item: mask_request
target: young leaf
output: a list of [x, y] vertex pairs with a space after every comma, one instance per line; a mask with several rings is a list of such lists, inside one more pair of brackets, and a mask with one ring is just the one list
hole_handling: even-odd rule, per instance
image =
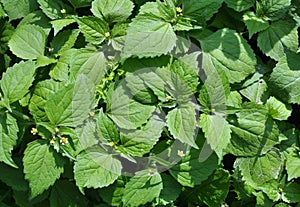
[[63, 88], [55, 93], [51, 94], [48, 100], [45, 105], [45, 111], [51, 123], [55, 125], [68, 126], [76, 126], [82, 124], [85, 119], [87, 118], [90, 111], [92, 107], [94, 100], [94, 86], [92, 82], [84, 75], [79, 75], [78, 78], [74, 84], [71, 84], [64, 88]]
[[68, 206], [77, 207], [87, 206], [87, 200], [81, 193], [75, 185], [70, 181], [62, 180], [58, 180], [52, 188], [50, 198], [50, 207], [64, 206]]
[[290, 53], [280, 59], [275, 68], [274, 68], [270, 78], [269, 84], [271, 88], [271, 89], [277, 96], [283, 100], [287, 101], [289, 103], [296, 103], [300, 104], [300, 93], [297, 92], [300, 90], [300, 74], [299, 67], [298, 63], [300, 59], [300, 55], [297, 53]]
[[226, 75], [230, 83], [234, 83], [239, 82], [243, 80], [250, 74], [255, 72], [256, 59], [253, 52], [251, 48], [246, 41], [238, 34], [235, 31], [227, 29], [221, 29], [201, 41], [201, 46], [204, 53], [203, 60], [203, 68], [208, 68], [212, 71], [215, 70], [219, 70], [223, 71]]
[[55, 36], [50, 44], [51, 48], [52, 48], [54, 53], [58, 55], [60, 55], [67, 50], [72, 48], [74, 45], [79, 34], [79, 30], [75, 30], [75, 29], [73, 30], [65, 30], [61, 32], [56, 36]]
[[149, 173], [156, 170], [149, 169], [141, 171], [140, 171], [136, 173], [134, 177], [131, 178], [127, 184], [126, 182], [124, 194], [122, 200], [125, 206], [140, 206], [147, 203], [147, 202], [151, 202], [154, 198], [158, 197], [163, 187], [162, 180], [162, 179], [159, 173], [155, 172], [154, 171], [154, 174]]
[[21, 61], [20, 63], [16, 64], [12, 67], [7, 69], [7, 70], [3, 75], [0, 83], [2, 91], [4, 95], [4, 98], [9, 100], [10, 103], [12, 103], [23, 98], [28, 92], [29, 87], [31, 86], [34, 79], [35, 67], [35, 62], [31, 61], [27, 61], [25, 62]]
[[259, 33], [257, 41], [258, 42], [258, 46], [261, 50], [264, 53], [268, 56], [278, 61], [281, 57], [285, 56], [286, 49], [296, 52], [298, 48], [298, 35], [297, 30], [298, 26], [294, 23], [290, 23], [285, 21], [276, 21], [271, 24], [267, 29]]
[[287, 120], [290, 116], [292, 111], [291, 110], [291, 106], [289, 105], [287, 105], [282, 102], [278, 100], [274, 97], [271, 96], [267, 101], [266, 106], [268, 107], [269, 113], [274, 119], [281, 120]]
[[49, 23], [51, 23], [54, 30], [54, 36], [65, 27], [77, 21], [74, 19], [56, 19], [58, 20], [54, 20]]
[[267, 20], [261, 17], [257, 17], [255, 13], [250, 11], [248, 12], [246, 12], [243, 16], [243, 20], [245, 23], [249, 32], [249, 36], [250, 38], [256, 33], [264, 30], [268, 28], [269, 26], [269, 24]]
[[183, 143], [185, 143], [197, 149], [198, 149], [198, 147], [195, 142], [195, 135], [196, 137], [195, 130], [196, 117], [195, 106], [191, 103], [183, 105], [182, 105], [174, 109], [168, 113], [167, 118], [167, 125], [169, 130], [174, 137], [174, 138], [179, 140]]
[[91, 147], [80, 153], [77, 157], [74, 167], [74, 176], [76, 181], [76, 185], [80, 188], [86, 187], [91, 188], [91, 187], [96, 188], [101, 188], [107, 186], [111, 184], [121, 175], [121, 171], [122, 167], [121, 163], [118, 159], [114, 158], [112, 154], [109, 154], [101, 148], [97, 146]]
[[36, 140], [29, 143], [24, 153], [23, 159], [24, 167], [25, 178], [29, 181], [29, 185], [31, 190], [31, 196], [32, 198], [40, 194], [46, 190], [53, 185], [55, 181], [59, 178], [64, 169], [65, 160], [51, 147], [47, 141], [43, 140]]
[[298, 151], [294, 150], [287, 156], [286, 164], [286, 168], [288, 176], [288, 179], [289, 181], [293, 179], [293, 178], [297, 178], [300, 177], [300, 156]]
[[45, 45], [46, 41], [46, 37], [47, 37], [45, 32], [41, 27], [34, 25], [25, 25], [17, 28], [15, 32], [11, 38], [9, 42], [9, 47], [12, 52], [17, 56], [24, 59], [35, 59], [39, 56], [45, 55], [44, 54]]
[[118, 142], [119, 140], [119, 133], [118, 129], [113, 122], [103, 111], [103, 109], [101, 109], [99, 113], [99, 116], [97, 121], [97, 125], [100, 131], [101, 136], [106, 140], [109, 142], [110, 141]]
[[4, 114], [0, 114], [0, 161], [5, 163], [15, 168], [19, 167], [16, 165], [11, 157], [11, 152], [16, 144], [17, 142], [18, 136], [17, 134], [19, 130], [18, 127], [16, 119], [9, 114], [10, 113], [6, 113]]
[[107, 22], [111, 23], [114, 22], [120, 22], [124, 21], [130, 16], [132, 11], [134, 7], [134, 4], [129, 0], [94, 0], [92, 4], [92, 6], [91, 10], [94, 15], [99, 18], [104, 18]]

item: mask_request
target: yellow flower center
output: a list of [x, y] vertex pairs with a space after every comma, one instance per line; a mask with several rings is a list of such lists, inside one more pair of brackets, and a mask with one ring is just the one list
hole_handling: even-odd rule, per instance
[[104, 35], [106, 36], [104, 37], [110, 37], [110, 33], [108, 32], [107, 31]]
[[65, 9], [61, 9], [60, 13], [61, 11], [61, 14], [66, 14], [66, 10]]
[[185, 155], [185, 154], [182, 150], [178, 150], [177, 155], [181, 157], [184, 157]]
[[31, 131], [32, 134], [35, 135], [39, 132], [38, 131], [36, 128], [32, 128]]
[[60, 142], [63, 146], [64, 145], [68, 143], [68, 139], [64, 137], [63, 136], [60, 140]]
[[112, 147], [116, 144], [112, 141], [108, 143], [110, 147]]
[[176, 9], [177, 13], [182, 13], [182, 8], [178, 7]]

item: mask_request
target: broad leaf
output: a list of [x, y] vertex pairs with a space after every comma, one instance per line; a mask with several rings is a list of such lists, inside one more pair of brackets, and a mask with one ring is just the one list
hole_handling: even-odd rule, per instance
[[[147, 202], [151, 202], [154, 198], [158, 197], [163, 187], [162, 180], [162, 179], [159, 173], [155, 172], [155, 170], [151, 169], [147, 170], [145, 170], [137, 172], [134, 177], [133, 176], [125, 186], [124, 196], [123, 196], [122, 200], [125, 206], [140, 206], [147, 203]], [[151, 172], [154, 171], [154, 173]]]
[[238, 34], [235, 31], [227, 29], [222, 29], [209, 36], [205, 39], [201, 41], [201, 46], [204, 53], [203, 56], [203, 68], [208, 68], [212, 71], [215, 70], [219, 70], [223, 71], [226, 75], [230, 83], [240, 82], [246, 78], [250, 74], [255, 72], [256, 59], [253, 52], [251, 48], [245, 40]]
[[99, 194], [102, 199], [107, 203], [112, 206], [120, 206], [122, 202], [122, 198], [124, 193], [125, 183], [125, 178], [120, 176], [112, 185], [110, 185], [107, 187], [99, 189]]
[[11, 51], [17, 56], [24, 59], [35, 59], [39, 56], [45, 55], [44, 54], [44, 52], [46, 40], [46, 34], [44, 30], [40, 27], [35, 25], [23, 25], [25, 26], [18, 27], [9, 42], [9, 46]]
[[263, 0], [257, 3], [257, 11], [261, 16], [263, 15], [267, 17], [272, 21], [280, 19], [288, 10], [290, 6], [291, 2], [291, 0]]
[[168, 113], [167, 118], [167, 125], [169, 130], [174, 137], [174, 138], [179, 140], [183, 143], [185, 143], [197, 149], [198, 149], [198, 147], [195, 142], [195, 136], [196, 138], [195, 129], [196, 117], [195, 106], [191, 103], [183, 105], [182, 105], [174, 109]]
[[57, 82], [53, 80], [44, 80], [46, 81], [42, 81], [37, 84], [36, 83], [35, 89], [31, 98], [29, 106], [29, 109], [31, 113], [36, 121], [37, 122], [46, 122], [49, 120], [46, 114], [45, 109], [45, 105], [51, 95], [51, 94], [55, 93], [65, 85], [61, 82]]
[[65, 13], [64, 15], [61, 11], [64, 9], [66, 12], [66, 14], [68, 14], [72, 13], [73, 10], [72, 7], [68, 6], [68, 5], [63, 3], [63, 2], [48, 0], [37, 0], [38, 4], [39, 2], [40, 7], [45, 14], [46, 15], [51, 19], [53, 20], [56, 19], [64, 18]]
[[273, 179], [277, 179], [281, 170], [283, 164], [283, 160], [280, 153], [276, 150], [271, 150], [266, 154], [262, 156], [248, 157], [242, 157], [237, 159], [235, 163], [235, 168], [238, 167], [241, 171], [244, 180], [250, 185], [256, 188], [262, 186], [267, 182]]
[[55, 54], [60, 55], [67, 50], [72, 48], [74, 45], [76, 41], [79, 34], [79, 30], [75, 30], [75, 29], [73, 30], [65, 30], [61, 32], [56, 36], [53, 39], [50, 44]]
[[211, 148], [215, 151], [219, 158], [222, 158], [223, 154], [223, 150], [226, 149], [227, 146], [230, 142], [231, 132], [230, 127], [228, 123], [225, 119], [224, 117], [217, 115], [210, 115], [202, 114], [200, 118], [200, 123], [199, 123], [205, 135], [208, 144], [210, 144]]
[[3, 3], [4, 8], [8, 15], [11, 21], [12, 20], [17, 19], [23, 17], [24, 17], [32, 11], [36, 10], [38, 7], [38, 6], [35, 0], [1, 0], [2, 5]]
[[286, 168], [288, 176], [288, 180], [292, 180], [291, 179], [300, 177], [300, 159], [299, 152], [297, 152], [296, 150], [289, 153], [289, 154], [286, 161]]
[[23, 170], [20, 168], [16, 169], [3, 163], [0, 163], [1, 172], [0, 175], [0, 180], [4, 182], [14, 190], [19, 191], [25, 191], [29, 189], [28, 183], [25, 179], [24, 177]]
[[74, 19], [56, 19], [58, 20], [54, 20], [49, 23], [51, 23], [54, 30], [54, 36], [65, 27], [77, 21]]
[[87, 200], [81, 193], [75, 185], [70, 181], [62, 180], [58, 180], [52, 188], [50, 198], [50, 207], [64, 206], [68, 206], [77, 207], [87, 206]]
[[190, 152], [185, 155], [179, 163], [172, 167], [169, 171], [170, 173], [181, 185], [189, 187], [193, 187], [200, 184], [209, 177], [217, 167], [218, 163], [218, 159], [215, 153], [212, 153], [206, 160], [202, 161], [201, 155], [200, 151], [195, 149], [191, 149]]
[[109, 32], [109, 27], [108, 23], [101, 18], [100, 18], [89, 16], [90, 17], [85, 17], [77, 18], [77, 20], [79, 27], [81, 31], [84, 35], [87, 41], [93, 44], [99, 45], [100, 44], [106, 39], [105, 33]]
[[129, 0], [94, 0], [92, 4], [92, 6], [91, 10], [94, 15], [99, 18], [103, 18], [108, 22], [119, 22], [124, 21], [130, 16], [132, 11], [134, 7], [134, 4]]
[[288, 102], [289, 103], [296, 103], [300, 104], [300, 93], [298, 92], [300, 89], [300, 69], [298, 64], [300, 59], [300, 55], [295, 53], [290, 53], [292, 54], [288, 54], [280, 59], [273, 71], [271, 75], [270, 81], [269, 83], [272, 91], [280, 98]]
[[300, 202], [300, 193], [299, 188], [300, 190], [300, 184], [296, 183], [288, 183], [284, 188], [282, 194], [282, 200], [288, 203], [293, 203]]
[[23, 98], [28, 92], [29, 87], [31, 86], [34, 79], [35, 68], [35, 64], [33, 61], [29, 61], [23, 62], [23, 61], [17, 64], [16, 64], [12, 67], [7, 69], [7, 70], [4, 74], [3, 72], [2, 78], [0, 83], [4, 96], [5, 99], [8, 99], [9, 102], [12, 103]]
[[264, 31], [259, 33], [257, 41], [258, 42], [258, 46], [261, 50], [264, 53], [274, 59], [278, 61], [281, 57], [285, 56], [286, 49], [296, 52], [298, 48], [298, 35], [297, 30], [298, 26], [294, 23], [290, 23], [285, 21], [278, 21], [273, 23]]
[[179, 196], [181, 192], [181, 187], [179, 183], [173, 178], [170, 175], [162, 173], [161, 175], [163, 184], [163, 188], [160, 193], [158, 200], [159, 204], [163, 204], [164, 205], [172, 203], [176, 201], [176, 200]]
[[11, 157], [11, 152], [16, 144], [17, 142], [18, 136], [17, 134], [19, 130], [18, 127], [16, 119], [9, 114], [10, 113], [6, 113], [4, 114], [0, 114], [0, 161], [5, 163], [15, 168], [19, 167], [16, 165]]
[[94, 86], [92, 82], [84, 75], [80, 75], [76, 81], [75, 84], [71, 84], [64, 88], [63, 88], [55, 93], [51, 94], [48, 100], [45, 105], [45, 111], [51, 123], [55, 125], [68, 126], [76, 126], [82, 124], [85, 119], [87, 118], [90, 111], [92, 107], [94, 96]]
[[108, 153], [99, 147], [95, 146], [87, 149], [78, 155], [74, 167], [74, 176], [76, 181], [76, 185], [80, 188], [86, 187], [91, 188], [91, 187], [96, 188], [103, 187], [107, 186], [111, 184], [121, 175], [121, 171], [122, 167], [121, 162], [117, 159], [113, 157], [113, 155]]
[[43, 140], [36, 140], [29, 143], [24, 153], [23, 161], [24, 167], [25, 178], [29, 181], [29, 185], [31, 190], [31, 197], [35, 197], [43, 192], [53, 185], [55, 181], [59, 178], [61, 174], [64, 170], [63, 165], [64, 167], [65, 160], [49, 145], [47, 141]]
[[123, 55], [125, 57], [135, 56], [142, 57], [151, 57], [158, 56], [169, 53], [176, 45], [176, 41], [177, 39], [171, 24], [164, 21], [156, 17], [152, 17], [147, 15], [138, 15], [130, 24], [127, 30], [127, 34], [125, 40], [124, 50]]
[[200, 23], [201, 24], [205, 24], [205, 22], [209, 20], [218, 10], [221, 7], [223, 0], [190, 0], [188, 1], [183, 1], [183, 6], [182, 13], [186, 16], [190, 18], [194, 19]]
[[102, 109], [101, 109], [99, 113], [99, 118], [98, 116], [97, 124], [100, 134], [103, 138], [109, 142], [109, 141], [118, 142], [119, 138], [119, 133], [118, 129], [111, 119], [104, 113]]

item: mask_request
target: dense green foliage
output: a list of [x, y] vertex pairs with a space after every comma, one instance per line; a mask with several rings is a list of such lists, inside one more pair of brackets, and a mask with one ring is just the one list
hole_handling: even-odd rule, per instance
[[0, 0], [0, 206], [19, 206], [23, 207], [42, 206], [60, 207], [109, 206], [237, 206], [273, 207], [300, 206], [300, 150], [299, 146], [300, 108], [300, 61], [299, 46], [300, 2], [295, 0], [166, 0], [162, 1], [128, 0]]

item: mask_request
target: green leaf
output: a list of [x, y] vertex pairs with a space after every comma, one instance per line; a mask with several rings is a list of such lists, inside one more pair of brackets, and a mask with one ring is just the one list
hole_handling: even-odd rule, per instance
[[51, 123], [55, 125], [68, 126], [76, 126], [82, 124], [85, 119], [87, 118], [90, 111], [92, 107], [94, 100], [94, 86], [92, 82], [84, 75], [79, 75], [78, 78], [74, 84], [71, 84], [64, 88], [63, 88], [55, 93], [51, 94], [48, 100], [45, 105], [45, 111]]
[[[192, 148], [189, 153], [186, 153], [186, 154], [179, 163], [172, 167], [169, 171], [170, 173], [181, 185], [189, 187], [193, 187], [200, 184], [209, 177], [217, 167], [218, 163], [218, 159], [216, 155], [216, 154], [211, 151], [212, 153], [206, 160], [202, 161], [202, 155], [200, 151]], [[206, 149], [201, 149], [204, 150]]]
[[55, 54], [60, 55], [65, 51], [72, 48], [74, 45], [79, 34], [79, 30], [78, 30], [72, 29], [74, 30], [65, 30], [61, 32], [56, 36], [53, 39], [50, 44], [50, 45], [53, 49]]
[[201, 41], [201, 46], [204, 53], [203, 56], [203, 68], [210, 69], [210, 71], [219, 70], [223, 71], [226, 75], [230, 83], [234, 83], [239, 82], [243, 80], [250, 74], [255, 72], [256, 59], [253, 52], [251, 48], [243, 38], [238, 34], [235, 31], [224, 28], [226, 29], [221, 29]]
[[261, 17], [257, 17], [257, 16], [254, 12], [248, 11], [250, 12], [246, 12], [243, 16], [243, 20], [245, 23], [249, 32], [249, 36], [250, 38], [256, 33], [264, 30], [268, 28], [269, 26], [269, 24], [267, 20]]
[[300, 190], [300, 185], [297, 183], [288, 183], [284, 188], [282, 194], [282, 200], [285, 202], [289, 203], [293, 203], [300, 202], [300, 193], [299, 188]]
[[158, 199], [160, 204], [161, 204], [165, 205], [170, 203], [175, 202], [181, 192], [181, 187], [179, 183], [169, 175], [167, 174], [162, 173], [161, 175], [163, 183], [163, 188], [161, 191]]
[[287, 156], [286, 164], [286, 168], [288, 176], [288, 179], [289, 181], [295, 178], [296, 178], [300, 177], [300, 156], [298, 151], [294, 150]]
[[259, 79], [259, 80], [250, 85], [246, 87], [239, 91], [245, 97], [252, 102], [261, 104], [262, 102], [262, 98], [264, 94], [267, 90], [267, 84], [263, 79]]
[[195, 129], [196, 117], [195, 106], [191, 103], [183, 105], [182, 105], [174, 109], [168, 113], [167, 118], [167, 125], [169, 130], [174, 137], [174, 138], [179, 140], [183, 143], [185, 143], [197, 149], [198, 149], [198, 147], [195, 142]]
[[15, 29], [14, 28], [9, 22], [2, 19], [0, 19], [0, 28], [1, 26], [0, 33], [0, 53], [3, 54], [7, 51], [8, 47], [8, 44], [7, 44], [13, 34]]
[[157, 107], [150, 105], [144, 105], [134, 100], [130, 94], [128, 94], [128, 90], [125, 85], [125, 82], [122, 82], [122, 83], [118, 85], [116, 89], [112, 92], [110, 104], [110, 112], [112, 120], [121, 128], [128, 129], [135, 129], [139, 127], [143, 124], [147, 122], [147, 120], [155, 109]]
[[125, 184], [125, 180], [123, 177], [119, 177], [112, 185], [110, 185], [107, 187], [99, 189], [99, 194], [102, 199], [107, 203], [112, 206], [120, 206], [122, 202], [122, 198], [124, 193]]
[[55, 63], [51, 68], [51, 70], [49, 74], [52, 79], [59, 81], [67, 81], [68, 79], [68, 71], [69, 73], [68, 68], [69, 70], [68, 64], [67, 64], [59, 61]]
[[297, 30], [298, 26], [296, 24], [280, 20], [282, 21], [277, 21], [272, 23], [267, 29], [259, 33], [257, 41], [258, 42], [258, 46], [261, 50], [264, 53], [268, 56], [278, 61], [281, 58], [285, 56], [286, 49], [296, 52], [298, 48], [298, 35]]
[[266, 194], [260, 191], [260, 192], [255, 193], [257, 203], [256, 203], [255, 207], [272, 207], [274, 204], [275, 203], [271, 201], [273, 200], [270, 200]]
[[182, 4], [182, 13], [186, 16], [190, 18], [195, 19], [198, 23], [199, 24], [205, 24], [205, 22], [209, 20], [218, 10], [221, 7], [223, 0], [190, 0], [188, 1], [183, 1]]
[[64, 169], [65, 160], [58, 154], [54, 150], [51, 146], [49, 146], [47, 141], [43, 140], [36, 140], [29, 143], [24, 153], [23, 161], [24, 167], [25, 178], [29, 181], [29, 185], [31, 190], [31, 196], [32, 198], [40, 194], [46, 190], [53, 185], [55, 181], [59, 178]]
[[176, 45], [177, 38], [172, 28], [172, 25], [156, 17], [141, 14], [134, 18], [130, 24], [127, 30], [127, 34], [125, 40], [124, 50], [123, 53], [123, 57], [138, 56], [139, 58], [146, 57], [151, 57], [160, 56], [169, 53]]
[[65, 27], [77, 21], [74, 19], [56, 19], [58, 20], [54, 20], [49, 23], [51, 23], [54, 30], [54, 36]]
[[274, 97], [270, 97], [267, 101], [266, 106], [268, 107], [269, 113], [274, 119], [281, 120], [287, 120], [291, 115], [292, 110], [290, 105], [287, 105], [280, 101]]
[[16, 144], [17, 142], [18, 136], [17, 134], [19, 130], [18, 127], [16, 119], [8, 113], [4, 113], [6, 114], [0, 114], [0, 161], [1, 161], [15, 168], [19, 167], [16, 165], [11, 157], [11, 152]]
[[267, 182], [273, 179], [278, 179], [283, 164], [283, 160], [278, 150], [271, 150], [266, 154], [262, 156], [248, 157], [244, 157], [238, 158], [235, 162], [235, 168], [239, 168], [240, 169], [243, 176], [243, 180], [244, 180], [251, 186], [256, 188], [261, 187]]
[[54, 81], [53, 79], [49, 79], [51, 80], [46, 80], [42, 81], [35, 85], [35, 88], [32, 96], [30, 101], [29, 108], [30, 112], [33, 116], [36, 122], [45, 122], [49, 121], [45, 111], [45, 105], [51, 95], [51, 94], [55, 93], [61, 89], [64, 85], [63, 83]]
[[19, 23], [17, 27], [18, 28], [25, 25], [35, 25], [40, 27], [43, 28], [43, 29], [48, 36], [51, 29], [51, 24], [49, 23], [49, 19], [41, 10], [37, 10], [33, 12], [32, 12], [23, 18]]
[[105, 114], [104, 113], [102, 109], [101, 109], [99, 113], [99, 116], [97, 120], [97, 125], [100, 131], [101, 136], [106, 140], [109, 142], [110, 141], [118, 142], [119, 138], [119, 133], [118, 129], [111, 119]]
[[192, 189], [188, 188], [183, 193], [184, 198], [191, 203], [204, 204], [208, 205], [210, 207], [219, 206], [223, 205], [222, 204], [225, 200], [229, 191], [230, 181], [230, 176], [228, 172], [228, 171], [221, 169], [217, 169], [215, 173], [210, 178], [205, 181], [200, 185]]
[[109, 32], [109, 27], [108, 23], [101, 18], [99, 18], [90, 16], [88, 17], [84, 17], [78, 18], [76, 19], [78, 23], [79, 27], [81, 31], [85, 37], [87, 42], [89, 42], [93, 44], [101, 44], [106, 38], [105, 33]]
[[255, 2], [255, 0], [225, 0], [225, 1], [228, 6], [228, 7], [232, 8], [237, 11], [239, 11], [237, 12], [243, 11], [253, 6]]
[[151, 152], [150, 151], [159, 139], [161, 135], [163, 128], [165, 124], [164, 120], [159, 116], [162, 114], [156, 114], [154, 113], [145, 126], [144, 125], [141, 129], [133, 130], [122, 130], [120, 135], [121, 137], [122, 146], [124, 147], [124, 151], [134, 156], [140, 156], [140, 157], [147, 153]]
[[[163, 187], [162, 179], [159, 173], [155, 172], [156, 171], [152, 169], [149, 170], [145, 170], [137, 172], [134, 177], [131, 178], [127, 184], [126, 182], [124, 194], [122, 200], [125, 206], [140, 206], [147, 203], [147, 202], [151, 202], [154, 198], [159, 197], [159, 195]], [[152, 171], [154, 171], [154, 174], [152, 174]]]
[[29, 87], [31, 86], [34, 79], [35, 67], [35, 62], [31, 61], [27, 61], [25, 62], [21, 61], [20, 63], [16, 64], [12, 67], [7, 69], [7, 70], [3, 75], [0, 83], [2, 91], [4, 95], [4, 98], [9, 100], [10, 103], [12, 103], [23, 98], [28, 92]]
[[272, 21], [280, 19], [288, 10], [290, 6], [291, 2], [291, 0], [263, 0], [259, 2], [258, 2], [256, 7], [257, 12], [262, 16], [263, 15], [267, 17]]
[[120, 22], [124, 21], [130, 16], [134, 6], [133, 2], [129, 0], [94, 0], [92, 4], [92, 6], [91, 10], [94, 15], [99, 18], [103, 18], [108, 22], [110, 23], [115, 22]]
[[92, 1], [93, 0], [67, 0], [74, 6], [72, 7], [78, 8], [90, 6], [90, 5]]
[[258, 104], [251, 103], [243, 104], [243, 110], [237, 113], [238, 119], [238, 123], [234, 123], [234, 125], [231, 125], [232, 136], [230, 142], [226, 151], [237, 156], [252, 156], [265, 154], [267, 152], [275, 145], [279, 142], [279, 132], [278, 128], [276, 124], [273, 120], [268, 117], [268, 111], [266, 107]]
[[300, 60], [300, 55], [295, 53], [290, 53], [280, 59], [275, 68], [274, 68], [270, 78], [269, 84], [272, 91], [277, 96], [281, 99], [289, 103], [300, 103], [300, 95], [298, 92], [300, 89], [300, 72], [298, 63]]
[[3, 163], [0, 163], [1, 172], [0, 175], [0, 180], [2, 181], [12, 188], [13, 190], [20, 191], [25, 191], [29, 189], [28, 184], [24, 177], [24, 176], [23, 172], [21, 168], [16, 169]]
[[36, 10], [38, 6], [35, 0], [1, 0], [2, 5], [3, 3], [4, 8], [10, 19], [11, 20], [19, 19], [20, 18], [24, 17], [32, 11]]
[[98, 138], [99, 138], [97, 133], [97, 125], [95, 120], [91, 118], [90, 118], [85, 121], [84, 125], [79, 126], [81, 127], [76, 127], [75, 130], [76, 137], [72, 138], [73, 141], [75, 146], [75, 155], [80, 153], [82, 151], [92, 146], [97, 144], [99, 142]]
[[199, 123], [205, 135], [208, 144], [210, 144], [211, 148], [215, 151], [219, 158], [222, 158], [223, 154], [223, 150], [226, 149], [227, 146], [230, 142], [231, 135], [230, 134], [231, 132], [230, 127], [227, 121], [222, 116], [218, 115], [210, 115], [202, 114], [200, 117], [200, 121]]
[[25, 26], [18, 27], [15, 32], [12, 36], [9, 42], [9, 47], [12, 52], [17, 56], [24, 59], [35, 59], [39, 56], [45, 55], [44, 54], [45, 45], [46, 41], [46, 37], [47, 37], [45, 32], [41, 27], [34, 25], [23, 25]]
[[86, 187], [91, 188], [91, 187], [96, 188], [103, 187], [107, 186], [111, 184], [121, 175], [121, 171], [122, 167], [121, 163], [118, 159], [114, 158], [112, 154], [109, 154], [100, 147], [95, 146], [87, 149], [78, 155], [74, 167], [74, 171], [75, 175], [74, 176], [76, 181], [76, 185], [80, 188]]
[[61, 11], [63, 9], [65, 9], [67, 15], [73, 12], [73, 8], [65, 4], [61, 1], [43, 0], [37, 0], [38, 4], [39, 2], [40, 7], [45, 14], [46, 15], [51, 19], [53, 20], [56, 19], [64, 18], [65, 13], [64, 15]]
[[87, 206], [87, 199], [82, 195], [78, 189], [72, 182], [64, 180], [58, 180], [52, 188], [50, 198], [50, 207], [64, 206], [68, 206], [77, 207]]

